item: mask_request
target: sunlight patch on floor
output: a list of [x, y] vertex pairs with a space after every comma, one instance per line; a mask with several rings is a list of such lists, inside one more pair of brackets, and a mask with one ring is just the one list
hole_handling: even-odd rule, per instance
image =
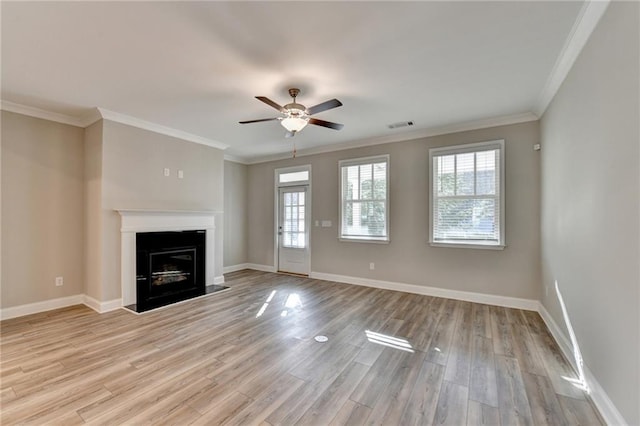
[[273, 290], [268, 297], [261, 307], [257, 314], [256, 313], [256, 318], [258, 318], [262, 316], [267, 308], [269, 304], [275, 295], [277, 291], [275, 290]]
[[389, 347], [396, 349], [414, 353], [414, 351], [410, 343], [405, 339], [395, 337], [375, 332], [369, 330], [365, 330], [365, 334], [369, 342]]
[[573, 348], [575, 363], [578, 370], [578, 379], [562, 376], [562, 378], [568, 381], [578, 388], [589, 394], [590, 390], [584, 374], [583, 361], [581, 353], [566, 307], [565, 303], [559, 288], [557, 280], [555, 282], [555, 288], [562, 310], [563, 315], [570, 337]]

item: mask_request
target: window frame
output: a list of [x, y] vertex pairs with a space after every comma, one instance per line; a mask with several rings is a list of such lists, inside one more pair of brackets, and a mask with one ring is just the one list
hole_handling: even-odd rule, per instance
[[[481, 142], [438, 147], [429, 149], [429, 245], [435, 247], [485, 249], [502, 250], [506, 247], [505, 228], [506, 217], [505, 214], [505, 141], [502, 139]], [[494, 149], [499, 149], [499, 213], [500, 217], [499, 222], [499, 238], [498, 242], [477, 240], [434, 240], [435, 211], [434, 211], [436, 194], [434, 194], [435, 174], [437, 170], [434, 165], [434, 157], [449, 155], [468, 153], [474, 153]]]
[[[338, 237], [339, 241], [350, 242], [376, 243], [381, 244], [388, 244], [390, 240], [389, 218], [390, 214], [389, 210], [390, 202], [389, 198], [390, 190], [390, 183], [389, 179], [390, 173], [390, 154], [379, 155], [349, 159], [340, 160], [338, 163], [339, 185], [339, 213], [339, 218]], [[346, 205], [343, 192], [344, 188], [343, 183], [343, 168], [352, 166], [372, 164], [382, 162], [386, 162], [385, 179], [386, 183], [385, 188], [385, 225], [386, 235], [382, 236], [373, 236], [349, 235], [343, 233], [343, 212]]]

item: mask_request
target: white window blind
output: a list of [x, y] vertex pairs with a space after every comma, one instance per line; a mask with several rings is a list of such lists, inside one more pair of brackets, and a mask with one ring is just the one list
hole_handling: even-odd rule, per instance
[[388, 241], [388, 172], [389, 156], [383, 156], [340, 161], [341, 199], [340, 226], [341, 230], [340, 237], [346, 239], [380, 241]]
[[430, 161], [432, 169], [431, 202], [432, 209], [431, 220], [431, 242], [437, 244], [467, 244], [485, 246], [504, 246], [504, 140], [451, 147], [430, 149]]

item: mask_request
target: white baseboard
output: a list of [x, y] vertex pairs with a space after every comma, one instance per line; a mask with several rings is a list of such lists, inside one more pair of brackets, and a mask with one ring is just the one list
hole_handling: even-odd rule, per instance
[[[571, 364], [573, 368], [577, 370], [573, 353], [573, 348], [568, 338], [546, 309], [543, 304], [535, 300], [468, 292], [363, 278], [316, 272], [311, 272], [310, 278], [377, 288], [453, 299], [513, 308], [536, 311], [540, 314], [547, 327], [558, 344], [565, 357]], [[0, 309], [0, 320], [8, 319], [33, 314], [80, 304], [84, 304], [99, 313], [103, 313], [117, 309], [122, 306], [122, 299], [101, 302], [87, 295], [80, 294], [71, 296]], [[609, 425], [626, 425], [627, 423], [590, 370], [587, 365], [583, 365], [585, 378], [590, 389], [590, 396], [605, 421]], [[251, 269], [267, 272], [277, 272], [274, 266], [247, 263], [230, 267], [236, 270]], [[214, 284], [224, 283], [224, 276], [214, 278]], [[229, 269], [224, 272], [233, 272]]]
[[259, 271], [268, 272], [273, 272], [273, 273], [277, 272], [277, 270], [275, 266], [265, 265], [256, 264], [252, 263], [248, 263], [244, 265], [246, 265], [246, 269], [251, 269]]
[[101, 302], [92, 297], [87, 295], [83, 295], [83, 303], [90, 308], [99, 313], [103, 313], [115, 310], [122, 307], [122, 299], [116, 299], [108, 301]]
[[243, 263], [235, 265], [228, 266], [223, 268], [223, 273], [229, 273], [238, 271], [246, 269], [250, 269], [259, 271], [268, 272], [278, 272], [274, 266], [257, 264], [251, 263]]
[[81, 304], [84, 302], [84, 295], [79, 294], [70, 296], [43, 301], [22, 305], [0, 309], [0, 319], [3, 320], [28, 315], [66, 307]]
[[538, 312], [543, 320], [565, 356], [569, 361], [574, 369], [578, 369], [575, 363], [575, 359], [573, 355], [573, 349], [570, 341], [559, 326], [551, 316], [542, 303], [539, 303]]
[[246, 269], [253, 269], [248, 266], [251, 265], [247, 263], [243, 263], [241, 264], [234, 265], [228, 266], [223, 268], [223, 273], [229, 273], [238, 271]]
[[[627, 425], [626, 421], [610, 399], [595, 377], [591, 372], [586, 364], [583, 364], [583, 368], [585, 379], [590, 390], [590, 397], [607, 425]], [[572, 346], [570, 341], [542, 303], [539, 302], [538, 311], [544, 322], [559, 346], [565, 357], [577, 372], [577, 368]]]
[[[47, 311], [75, 305], [83, 304], [98, 313], [104, 313], [118, 309], [123, 306], [122, 299], [115, 299], [108, 301], [99, 301], [92, 297], [85, 294], [80, 294], [67, 297], [55, 299], [12, 307], [0, 309], [0, 320], [8, 319]], [[225, 283], [224, 276], [214, 277], [214, 283], [211, 285], [217, 285]]]
[[377, 288], [438, 297], [453, 299], [506, 307], [526, 310], [537, 311], [539, 304], [538, 300], [517, 298], [447, 289], [410, 284], [378, 280], [317, 272], [311, 272], [310, 276], [311, 278]]

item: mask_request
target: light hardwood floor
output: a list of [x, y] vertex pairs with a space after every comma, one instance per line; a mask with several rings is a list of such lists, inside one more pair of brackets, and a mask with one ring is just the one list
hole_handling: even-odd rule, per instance
[[[529, 425], [602, 424], [587, 396], [562, 377], [575, 377], [537, 313], [451, 300], [253, 271], [242, 271], [226, 275], [229, 290], [139, 316], [122, 310], [100, 315], [81, 305], [1, 322], [1, 424], [206, 424], [415, 425], [446, 424]], [[313, 337], [322, 334], [330, 341], [318, 344]]]

